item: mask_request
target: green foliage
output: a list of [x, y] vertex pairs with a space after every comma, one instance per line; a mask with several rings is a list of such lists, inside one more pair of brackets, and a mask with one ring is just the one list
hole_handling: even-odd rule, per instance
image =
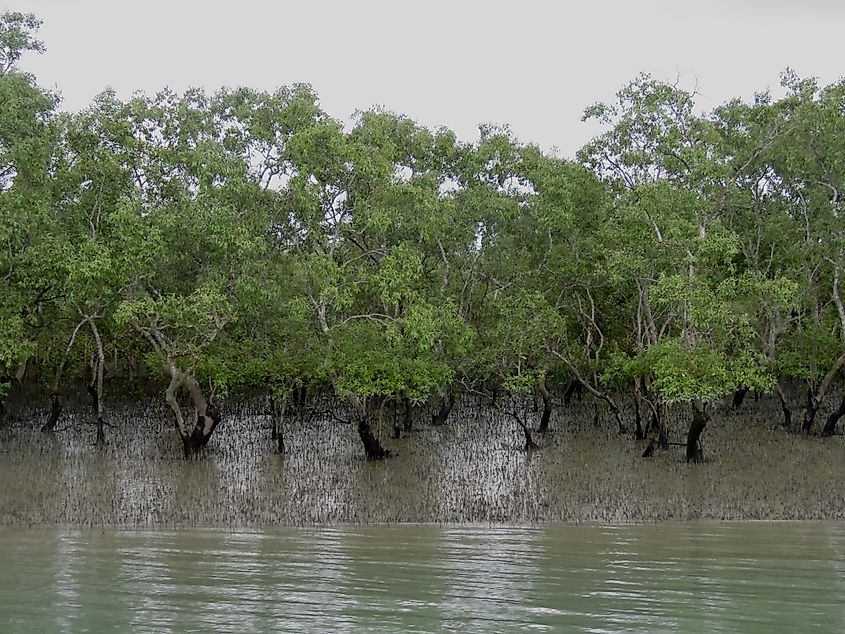
[[572, 163], [518, 141], [507, 126], [482, 126], [478, 143], [463, 144], [448, 129], [430, 130], [382, 108], [357, 113], [350, 129], [324, 113], [313, 88], [303, 83], [266, 92], [246, 88], [138, 94], [126, 102], [107, 90], [80, 113], [56, 115], [56, 99], [16, 66], [25, 52], [44, 50], [34, 34], [41, 23], [31, 15], [7, 12], [0, 17], [0, 270], [0, 371], [35, 358], [49, 377], [63, 366], [84, 368], [91, 341], [87, 332], [67, 351], [75, 326], [90, 318], [119, 365], [143, 358], [153, 367], [173, 358], [219, 393], [260, 388], [282, 395], [294, 385], [331, 382], [342, 395], [425, 398], [457, 383], [495, 383], [524, 394], [543, 382], [578, 377], [596, 390], [622, 389], [636, 379], [667, 402], [718, 398], [742, 385], [766, 390], [787, 376], [819, 383], [844, 351], [845, 209], [845, 81], [825, 86], [786, 72], [784, 98], [760, 92], [750, 104], [735, 99], [709, 113], [697, 112], [693, 93], [643, 74], [621, 89], [613, 103], [594, 105], [584, 113], [606, 127]]
[[705, 345], [690, 346], [679, 338], [671, 338], [649, 348], [643, 360], [643, 364], [654, 379], [652, 388], [667, 402], [689, 401], [695, 399], [705, 401], [714, 400], [737, 389], [741, 385], [754, 389], [771, 390], [776, 380], [754, 356], [753, 351], [742, 351], [729, 356], [724, 352]]
[[0, 317], [0, 368], [13, 368], [28, 358], [34, 348], [32, 342], [26, 340], [23, 321], [19, 315], [8, 317]]
[[35, 38], [34, 34], [40, 27], [42, 22], [33, 15], [10, 11], [5, 11], [0, 16], [0, 75], [7, 73], [13, 68], [24, 52], [30, 51], [41, 52], [45, 50], [44, 43]]

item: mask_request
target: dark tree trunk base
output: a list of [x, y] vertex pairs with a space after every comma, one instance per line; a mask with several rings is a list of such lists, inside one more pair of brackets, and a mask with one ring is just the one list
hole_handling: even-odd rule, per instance
[[529, 452], [540, 448], [533, 440], [532, 436], [531, 431], [527, 425], [520, 419], [518, 417], [514, 416], [517, 422], [520, 426], [523, 432], [524, 438], [525, 439], [524, 450], [527, 452]]
[[441, 426], [445, 424], [452, 409], [454, 404], [454, 400], [451, 388], [447, 388], [442, 397], [439, 411], [434, 415], [432, 417], [432, 425], [437, 426]]
[[732, 402], [732, 407], [734, 411], [738, 410], [741, 406], [748, 392], [748, 387], [742, 386], [735, 391]]
[[372, 433], [370, 426], [365, 417], [360, 417], [358, 424], [358, 433], [364, 447], [367, 460], [369, 461], [382, 460], [388, 458], [391, 452], [383, 448], [378, 440]]
[[635, 414], [635, 440], [642, 440], [646, 437], [642, 426], [642, 418], [640, 405], [640, 401], [639, 397], [635, 396], [634, 402]]
[[659, 431], [658, 436], [658, 446], [664, 450], [668, 450], [669, 444], [668, 433], [665, 425], [662, 420], [658, 419], [657, 423]]
[[686, 461], [698, 463], [703, 461], [703, 451], [701, 446], [700, 439], [709, 419], [709, 414], [707, 414], [705, 407], [699, 407], [693, 404], [693, 418], [690, 424], [687, 438], [686, 449]]
[[104, 447], [106, 443], [105, 432], [104, 430], [105, 424], [102, 417], [98, 417], [97, 424], [97, 431], [95, 443], [95, 447]]
[[835, 432], [836, 426], [840, 418], [845, 417], [845, 394], [843, 397], [838, 408], [830, 414], [821, 433], [822, 438], [832, 436]]
[[530, 430], [527, 426], [523, 426], [523, 430], [525, 438], [525, 443], [524, 450], [527, 452], [539, 449], [539, 447], [533, 440]]
[[580, 403], [584, 389], [583, 385], [577, 379], [573, 379], [569, 384], [564, 394], [564, 404], [569, 405], [571, 399], [574, 394]]
[[303, 385], [294, 391], [294, 400], [297, 407], [303, 407], [307, 400], [307, 387]]
[[777, 393], [783, 415], [783, 424], [784, 428], [789, 429], [792, 427], [792, 413], [780, 388], [779, 390], [778, 388]]
[[61, 397], [59, 393], [54, 391], [51, 396], [51, 411], [48, 419], [42, 427], [40, 431], [47, 432], [52, 432], [54, 431], [62, 412], [63, 407], [61, 401]]
[[98, 411], [98, 407], [99, 399], [95, 385], [90, 385], [85, 388], [87, 392], [91, 398], [93, 411], [95, 412], [95, 416]]
[[396, 403], [394, 403], [393, 410], [393, 419], [392, 423], [393, 429], [393, 439], [401, 439], [401, 427], [399, 423], [398, 415], [399, 405]]
[[271, 416], [272, 420], [271, 439], [277, 441], [277, 451], [281, 454], [285, 454], [285, 449], [283, 429], [285, 408], [286, 401], [280, 406], [277, 398], [271, 396]]
[[544, 406], [538, 431], [539, 433], [544, 435], [548, 430], [550, 418], [552, 411], [550, 402], [544, 399]]
[[812, 389], [808, 388], [807, 394], [806, 407], [802, 427], [802, 432], [806, 434], [810, 433], [814, 424], [818, 406]]
[[550, 419], [552, 412], [552, 402], [551, 395], [545, 384], [545, 380], [543, 377], [538, 385], [538, 391], [542, 399], [543, 405], [543, 409], [539, 426], [538, 431], [541, 435], [545, 435], [548, 430]]
[[654, 407], [654, 409], [644, 432], [644, 436], [648, 437], [650, 433], [656, 430], [657, 432], [657, 447], [663, 450], [667, 450], [669, 446], [668, 433], [665, 425], [662, 419], [661, 412], [661, 406], [658, 402]]
[[[206, 415], [202, 415], [198, 416], [197, 422], [189, 437], [182, 436], [184, 454], [186, 458], [194, 457], [202, 451], [206, 446], [216, 427], [220, 420], [220, 415], [215, 408], [209, 405]], [[207, 433], [204, 431], [207, 424], [209, 428]]]
[[407, 396], [403, 397], [404, 415], [403, 427], [405, 432], [411, 432], [413, 425], [412, 410], [410, 400]]

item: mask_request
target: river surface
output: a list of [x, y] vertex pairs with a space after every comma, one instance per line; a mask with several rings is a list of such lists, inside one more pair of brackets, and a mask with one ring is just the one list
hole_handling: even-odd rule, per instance
[[284, 529], [256, 532], [192, 529], [158, 531], [29, 529], [0, 531], [0, 632], [373, 632], [437, 631], [492, 632], [523, 630], [577, 632], [845, 632], [845, 523], [732, 523], [700, 522], [643, 525], [510, 527], [418, 525]]

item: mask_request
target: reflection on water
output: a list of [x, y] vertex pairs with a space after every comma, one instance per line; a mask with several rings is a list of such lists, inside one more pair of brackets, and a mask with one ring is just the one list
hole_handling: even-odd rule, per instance
[[247, 532], [180, 530], [163, 532], [18, 530], [0, 532], [0, 632], [177, 632], [472, 631], [503, 631], [530, 628], [542, 631], [617, 632], [845, 632], [845, 526], [840, 524], [794, 523], [740, 524], [693, 523], [638, 526], [559, 526], [502, 528], [417, 525]]

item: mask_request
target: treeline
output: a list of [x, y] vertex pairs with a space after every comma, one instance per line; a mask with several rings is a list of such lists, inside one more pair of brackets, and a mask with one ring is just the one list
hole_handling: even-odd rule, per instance
[[[760, 92], [750, 104], [735, 99], [704, 115], [696, 113], [693, 94], [643, 75], [620, 90], [617, 102], [589, 107], [584, 117], [600, 119], [607, 130], [568, 161], [517, 141], [507, 128], [482, 126], [479, 142], [463, 143], [447, 129], [430, 130], [382, 109], [360, 113], [350, 130], [324, 113], [311, 87], [297, 84], [268, 93], [243, 88], [136, 96], [125, 102], [108, 90], [77, 115], [58, 111], [58, 99], [17, 66], [22, 52], [42, 50], [34, 16], [6, 12], [0, 20], [0, 367], [5, 391], [28, 378], [49, 384], [54, 397], [48, 430], [60, 419], [64, 386], [85, 375], [104, 437], [104, 375], [160, 374], [187, 454], [205, 445], [222, 415], [214, 405], [223, 394], [266, 388], [280, 404], [301, 386], [330, 386], [353, 412], [368, 458], [387, 455], [369, 425], [383, 407], [437, 402], [435, 422], [444, 422], [458, 393], [537, 392], [545, 404], [539, 427], [548, 425], [553, 387], [583, 389], [604, 404], [620, 428], [644, 437], [646, 419], [659, 445], [668, 442], [660, 414], [666, 403], [691, 403], [694, 411], [686, 455], [696, 459], [698, 436], [708, 420], [707, 403], [750, 390], [774, 391], [781, 399], [785, 426], [793, 427], [792, 408], [781, 386], [801, 381], [807, 393], [799, 429], [816, 431], [815, 413], [841, 380], [845, 355], [842, 286], [845, 273], [845, 81], [826, 86], [785, 72], [782, 99]], [[833, 434], [844, 403], [824, 422], [821, 434]], [[617, 396], [626, 391], [635, 395], [635, 412], [627, 411]], [[528, 435], [530, 422], [513, 415]]]

